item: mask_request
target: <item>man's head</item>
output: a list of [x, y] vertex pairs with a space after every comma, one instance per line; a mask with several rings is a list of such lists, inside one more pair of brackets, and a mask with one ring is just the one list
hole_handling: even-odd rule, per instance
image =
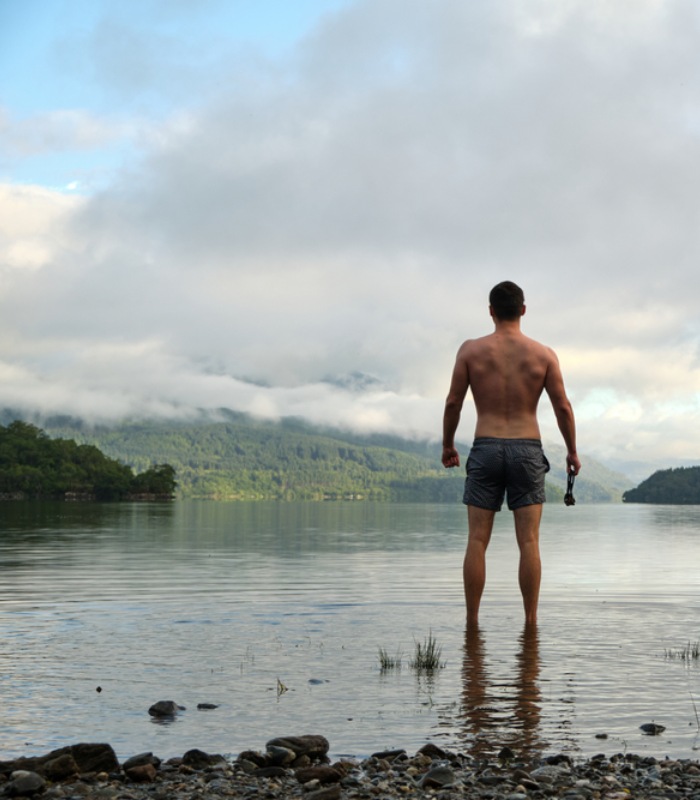
[[512, 321], [520, 318], [524, 312], [524, 295], [522, 289], [514, 283], [510, 281], [505, 281], [496, 285], [491, 291], [489, 297], [489, 302], [493, 316], [500, 321]]

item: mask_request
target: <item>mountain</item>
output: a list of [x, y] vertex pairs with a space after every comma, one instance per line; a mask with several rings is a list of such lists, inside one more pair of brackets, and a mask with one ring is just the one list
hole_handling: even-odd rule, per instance
[[687, 505], [700, 504], [700, 465], [690, 467], [680, 467], [657, 471], [635, 488], [625, 492], [623, 496], [623, 502], [638, 503]]
[[[365, 435], [313, 425], [293, 417], [277, 422], [259, 420], [237, 412], [220, 410], [215, 420], [208, 415], [193, 421], [136, 421], [94, 426], [75, 418], [57, 417], [26, 420], [41, 426], [49, 436], [75, 440], [78, 444], [90, 444], [139, 472], [163, 463], [175, 468], [179, 496], [187, 498], [309, 500], [350, 498], [420, 502], [460, 502], [463, 493], [464, 470], [445, 470], [440, 463], [440, 446], [434, 442], [404, 439], [390, 435]], [[618, 501], [631, 484], [623, 476], [586, 457], [574, 491], [577, 501], [598, 502]], [[562, 502], [566, 478], [564, 448], [553, 445], [544, 447], [553, 467], [547, 479], [548, 501]], [[0, 412], [0, 425], [17, 418], [15, 411]], [[470, 446], [462, 444], [458, 446], [465, 462]]]

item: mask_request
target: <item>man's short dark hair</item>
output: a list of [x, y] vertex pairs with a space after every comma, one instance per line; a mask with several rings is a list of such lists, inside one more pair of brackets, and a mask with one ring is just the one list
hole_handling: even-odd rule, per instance
[[505, 321], [509, 321], [517, 319], [522, 315], [524, 303], [524, 295], [522, 289], [517, 285], [510, 281], [503, 281], [495, 286], [491, 291], [489, 297], [489, 302], [497, 319]]

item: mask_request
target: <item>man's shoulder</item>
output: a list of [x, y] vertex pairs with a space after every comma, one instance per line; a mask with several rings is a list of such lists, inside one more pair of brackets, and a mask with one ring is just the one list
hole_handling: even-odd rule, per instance
[[490, 333], [480, 337], [465, 340], [460, 347], [460, 351], [466, 351], [478, 349], [489, 345], [487, 344], [494, 339], [494, 334]]
[[529, 346], [534, 350], [532, 351], [537, 351], [548, 357], [556, 357], [555, 351], [549, 346], [533, 338], [524, 336], [524, 338]]

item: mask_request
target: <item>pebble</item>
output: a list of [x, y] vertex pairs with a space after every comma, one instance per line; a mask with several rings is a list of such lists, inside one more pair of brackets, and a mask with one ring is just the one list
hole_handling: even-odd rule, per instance
[[[247, 750], [234, 759], [193, 749], [178, 758], [162, 761], [151, 753], [140, 753], [118, 764], [109, 745], [76, 745], [38, 757], [0, 761], [0, 797], [41, 798], [48, 800], [230, 800], [392, 800], [403, 798], [451, 800], [591, 800], [665, 800], [700, 797], [700, 764], [694, 759], [662, 759], [630, 754], [602, 755], [575, 761], [565, 754], [545, 757], [534, 763], [525, 762], [513, 751], [507, 758], [477, 759], [428, 744], [412, 756], [402, 750], [384, 750], [364, 759], [344, 758], [334, 762], [328, 757], [329, 743], [324, 737], [315, 735], [273, 738], [262, 751]], [[63, 768], [69, 755], [71, 769]]]

